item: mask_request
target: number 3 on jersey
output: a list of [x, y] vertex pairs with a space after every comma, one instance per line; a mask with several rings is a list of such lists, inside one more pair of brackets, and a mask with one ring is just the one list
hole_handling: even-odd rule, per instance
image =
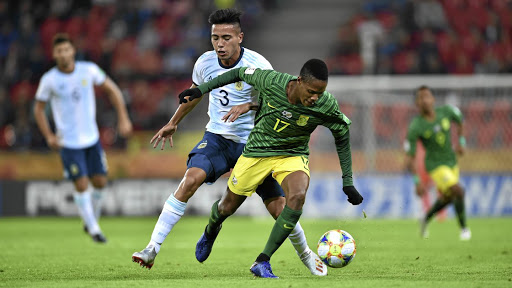
[[228, 93], [227, 91], [223, 90], [222, 90], [219, 92], [224, 94], [226, 95], [222, 96], [225, 100], [225, 101], [224, 103], [223, 99], [219, 99], [221, 105], [223, 106], [227, 106], [229, 104]]

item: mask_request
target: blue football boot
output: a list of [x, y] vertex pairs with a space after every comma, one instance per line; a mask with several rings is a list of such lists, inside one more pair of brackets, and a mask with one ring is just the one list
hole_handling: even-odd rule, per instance
[[197, 260], [202, 263], [203, 262], [208, 258], [212, 250], [213, 245], [218, 234], [219, 233], [222, 226], [221, 225], [214, 235], [209, 235], [206, 233], [206, 229], [205, 227], [205, 231], [201, 236], [196, 245], [195, 255]]
[[251, 266], [250, 270], [254, 276], [264, 278], [280, 278], [273, 274], [270, 263], [268, 261], [265, 261], [261, 262], [256, 262]]

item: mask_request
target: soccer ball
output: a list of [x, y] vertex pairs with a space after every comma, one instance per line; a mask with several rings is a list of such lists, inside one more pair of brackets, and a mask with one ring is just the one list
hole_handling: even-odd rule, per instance
[[356, 246], [354, 238], [347, 232], [343, 230], [331, 230], [322, 235], [318, 243], [317, 249], [318, 255], [324, 263], [330, 267], [335, 268], [341, 268], [347, 265], [352, 261], [356, 254]]

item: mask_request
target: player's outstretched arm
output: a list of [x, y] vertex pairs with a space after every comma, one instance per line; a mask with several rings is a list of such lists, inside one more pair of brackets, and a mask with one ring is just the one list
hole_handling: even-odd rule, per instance
[[352, 170], [351, 148], [350, 145], [350, 134], [348, 129], [343, 135], [339, 134], [335, 135], [335, 142], [338, 155], [343, 174], [343, 191], [348, 197], [347, 201], [354, 205], [358, 205], [362, 203], [363, 199], [361, 195], [353, 185]]
[[188, 89], [179, 94], [180, 104], [189, 102], [195, 100], [193, 99], [201, 98], [203, 94], [212, 91], [213, 89], [221, 87], [231, 83], [234, 83], [242, 80], [239, 75], [240, 69], [242, 68], [235, 68], [221, 75], [216, 77], [211, 80], [200, 85], [195, 88]]
[[117, 85], [108, 77], [103, 81], [105, 82], [99, 86], [105, 90], [109, 98], [117, 113], [118, 117], [118, 129], [120, 133], [123, 137], [127, 137], [131, 135], [132, 131], [132, 124], [128, 116], [128, 114], [124, 100], [121, 91]]
[[[163, 150], [166, 142], [168, 139], [170, 147], [173, 147], [173, 142], [172, 135], [177, 131], [178, 125], [190, 111], [192, 111], [199, 102], [200, 101], [192, 101], [182, 102], [180, 99], [180, 104], [178, 108], [175, 113], [166, 125], [161, 128], [152, 138], [150, 141], [151, 144], [154, 144], [152, 148], [156, 148], [161, 140], [161, 150]], [[187, 91], [193, 89], [197, 89], [195, 84], [192, 84], [190, 88], [184, 91]], [[202, 99], [202, 95], [198, 98]]]
[[52, 132], [45, 113], [46, 102], [36, 100], [34, 111], [34, 116], [37, 124], [48, 145], [52, 149], [57, 150], [61, 148], [60, 147], [57, 136]]
[[257, 110], [259, 106], [258, 103], [248, 102], [250, 103], [246, 103], [235, 106], [233, 106], [227, 114], [222, 117], [223, 122], [231, 121], [229, 122], [234, 122], [239, 116], [244, 114], [250, 111], [251, 110]]
[[456, 132], [458, 136], [458, 140], [456, 145], [455, 146], [455, 151], [459, 156], [463, 156], [465, 152], [466, 140], [464, 136], [464, 126], [463, 122], [459, 123], [456, 123], [455, 126], [457, 131]]
[[179, 102], [180, 104], [174, 115], [172, 117], [170, 121], [171, 122], [175, 125], [177, 126], [186, 115], [195, 108], [202, 98], [203, 94], [199, 95], [198, 99], [200, 100], [196, 101], [182, 101], [182, 94], [186, 91], [192, 90], [193, 89], [197, 89], [195, 84], [192, 84], [190, 88], [179, 94], [180, 101]]
[[165, 146], [166, 141], [169, 140], [170, 147], [173, 147], [173, 141], [172, 136], [177, 130], [177, 125], [174, 125], [170, 120], [166, 125], [161, 128], [152, 138], [150, 141], [151, 144], [154, 144], [152, 148], [156, 148], [160, 142], [161, 140], [161, 150], [163, 150]]
[[419, 178], [417, 174], [415, 163], [415, 156], [409, 155], [411, 154], [406, 154], [405, 159], [405, 165], [406, 171], [410, 172], [413, 178], [415, 184], [416, 194], [419, 196], [423, 196], [425, 193], [425, 189]]
[[348, 198], [347, 201], [354, 205], [358, 205], [362, 203], [363, 199], [363, 198], [354, 186], [344, 186], [343, 189], [344, 193], [346, 194]]

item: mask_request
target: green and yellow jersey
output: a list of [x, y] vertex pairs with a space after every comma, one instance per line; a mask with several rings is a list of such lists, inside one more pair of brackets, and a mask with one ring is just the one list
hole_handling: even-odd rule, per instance
[[445, 105], [435, 109], [436, 118], [431, 122], [421, 116], [416, 116], [410, 123], [404, 147], [408, 155], [415, 156], [417, 138], [421, 141], [426, 151], [425, 158], [425, 166], [427, 171], [430, 172], [439, 166], [444, 165], [451, 167], [457, 166], [456, 156], [451, 144], [451, 122], [462, 123], [462, 115], [459, 109], [453, 106]]
[[301, 104], [292, 104], [288, 101], [286, 89], [289, 82], [296, 79], [296, 77], [285, 73], [281, 73], [273, 70], [265, 70], [242, 67], [230, 71], [198, 87], [203, 94], [216, 88], [234, 82], [243, 81], [255, 87], [260, 93], [259, 100], [260, 106], [255, 119], [255, 125], [249, 136], [243, 155], [247, 157], [294, 156], [309, 156], [309, 142], [311, 134], [319, 124], [329, 128], [334, 137], [341, 167], [343, 172], [343, 182], [344, 186], [352, 185], [352, 167], [349, 137], [349, 126], [351, 122], [339, 109], [336, 99], [328, 92], [323, 93], [313, 107], [306, 107]]

